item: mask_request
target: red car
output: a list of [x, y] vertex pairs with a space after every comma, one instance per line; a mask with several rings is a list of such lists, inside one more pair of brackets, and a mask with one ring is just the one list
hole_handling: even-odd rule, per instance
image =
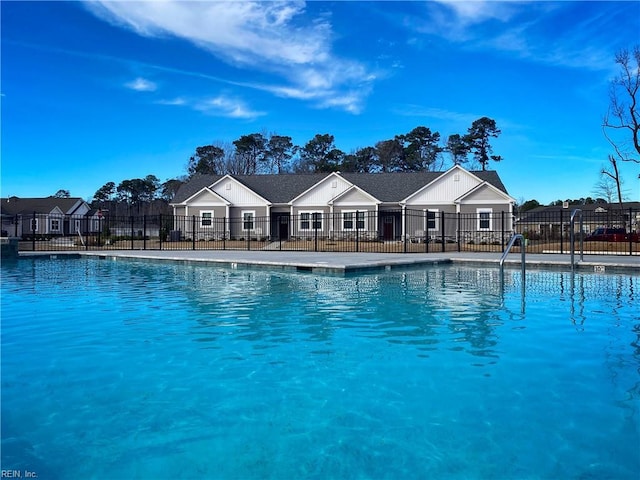
[[627, 233], [624, 228], [597, 228], [593, 233], [585, 237], [585, 241], [621, 242], [639, 242], [640, 240], [638, 233]]

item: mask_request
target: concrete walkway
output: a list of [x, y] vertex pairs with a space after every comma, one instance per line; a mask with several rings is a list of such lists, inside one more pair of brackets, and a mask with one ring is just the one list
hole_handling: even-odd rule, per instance
[[[59, 258], [67, 255], [113, 259], [123, 258], [162, 261], [174, 261], [184, 263], [202, 263], [242, 268], [268, 267], [324, 273], [345, 273], [419, 266], [433, 264], [452, 263], [498, 267], [502, 253], [481, 252], [410, 254], [327, 252], [201, 250], [169, 251], [134, 250], [120, 251], [106, 250], [102, 251], [70, 252], [21, 252], [20, 257], [49, 257]], [[629, 271], [640, 274], [640, 256], [592, 255], [585, 255], [582, 262], [578, 254], [574, 258], [576, 270], [601, 272], [612, 271]], [[525, 261], [527, 268], [559, 268], [564, 270], [571, 269], [571, 257], [567, 254], [527, 254]], [[510, 268], [519, 268], [521, 264], [521, 257], [519, 253], [509, 254], [504, 265]]]

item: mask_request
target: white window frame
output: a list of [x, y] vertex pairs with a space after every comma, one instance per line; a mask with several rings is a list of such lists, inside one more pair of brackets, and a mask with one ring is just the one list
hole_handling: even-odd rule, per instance
[[[52, 217], [54, 218], [50, 218], [50, 232], [54, 232], [59, 233], [61, 230], [61, 219], [58, 217]], [[56, 226], [54, 228], [54, 221]]]
[[[298, 226], [300, 231], [312, 231], [316, 229], [315, 227], [316, 223], [319, 223], [317, 230], [322, 230], [323, 226], [323, 212], [316, 210], [314, 211], [299, 211], [299, 224]], [[303, 221], [309, 225], [305, 228], [303, 226]], [[309, 215], [305, 221], [303, 218], [304, 215]]]
[[77, 219], [75, 219], [74, 222], [74, 234], [80, 231], [81, 225], [81, 220]]
[[[213, 225], [214, 211], [210, 210], [202, 210], [204, 211], [200, 211], [200, 227], [212, 227]], [[205, 223], [207, 221], [210, 223]]]
[[31, 232], [38, 232], [39, 230], [39, 218], [37, 217], [33, 218], [33, 217], [29, 219], [30, 223]]
[[[492, 231], [493, 227], [493, 208], [477, 208], [476, 211], [478, 219], [477, 222], [477, 231]], [[488, 221], [488, 228], [483, 228], [481, 223]], [[488, 214], [488, 218], [483, 219], [482, 214]]]
[[[251, 231], [255, 230], [255, 224], [256, 214], [255, 210], [243, 210], [242, 212], [241, 210], [242, 226], [242, 231]], [[245, 220], [245, 215], [250, 215], [250, 220]], [[250, 222], [250, 228], [246, 228], [248, 222], [249, 224]]]
[[[342, 231], [366, 230], [366, 221], [367, 223], [365, 212], [364, 210], [342, 210]], [[347, 227], [346, 224], [347, 221], [351, 222], [352, 227]], [[350, 218], [348, 220], [345, 216], [346, 214], [350, 214]]]
[[[424, 209], [424, 231], [434, 232], [438, 232], [440, 230], [439, 221], [439, 209]], [[429, 220], [430, 222], [429, 215], [432, 212], [434, 216], [433, 218], [433, 222], [434, 228], [428, 228]]]

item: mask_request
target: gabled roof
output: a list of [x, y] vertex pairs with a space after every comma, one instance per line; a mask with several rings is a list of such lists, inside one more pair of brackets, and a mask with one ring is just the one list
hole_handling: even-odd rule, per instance
[[454, 203], [460, 203], [465, 199], [471, 197], [475, 193], [485, 188], [487, 188], [495, 192], [506, 200], [508, 201], [515, 202], [515, 200], [505, 192], [499, 189], [493, 185], [488, 182], [484, 181], [478, 185], [454, 200]]
[[187, 203], [197, 197], [204, 193], [209, 195], [219, 200], [223, 204], [227, 205], [231, 205], [231, 203], [212, 189], [209, 187], [204, 187], [196, 192], [185, 200], [184, 203]]
[[83, 199], [78, 197], [66, 198], [49, 197], [35, 198], [28, 198], [11, 197], [0, 199], [1, 203], [1, 213], [4, 215], [26, 215], [35, 213], [40, 214], [48, 214], [58, 207], [64, 214], [72, 214], [76, 211], [78, 207], [84, 203]]
[[[547, 222], [559, 222], [562, 215], [563, 222], [569, 222], [572, 212], [576, 209], [581, 209], [586, 218], [593, 219], [600, 217], [605, 217], [614, 213], [619, 215], [621, 206], [617, 203], [594, 203], [592, 204], [579, 204], [569, 205], [568, 209], [560, 205], [546, 206], [542, 206], [520, 213], [518, 221], [523, 222], [543, 223]], [[622, 213], [628, 213], [629, 209], [636, 211], [640, 210], [640, 202], [622, 202]]]
[[[384, 203], [397, 203], [406, 198], [437, 178], [446, 172], [396, 172], [392, 173], [338, 173], [343, 178]], [[328, 177], [332, 173], [315, 173], [311, 174], [280, 174], [258, 175], [229, 175], [246, 186], [265, 199], [274, 204], [286, 204]], [[181, 186], [171, 204], [180, 204], [205, 187], [211, 186], [226, 175], [196, 175], [187, 182]], [[508, 195], [506, 188], [495, 171], [474, 171], [470, 173], [487, 182], [502, 192]]]

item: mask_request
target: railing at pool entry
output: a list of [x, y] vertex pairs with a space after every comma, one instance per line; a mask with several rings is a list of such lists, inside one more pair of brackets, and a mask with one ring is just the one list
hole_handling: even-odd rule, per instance
[[571, 262], [571, 266], [572, 272], [575, 268], [574, 254], [575, 252], [575, 217], [579, 215], [580, 237], [580, 261], [583, 261], [584, 246], [583, 241], [583, 217], [581, 209], [574, 209], [571, 215], [570, 220], [570, 246]]
[[511, 238], [501, 257], [499, 262], [500, 274], [501, 290], [504, 290], [504, 263], [511, 249], [516, 241], [520, 240], [521, 264], [521, 282], [522, 304], [524, 309], [525, 284], [526, 256], [526, 248], [524, 236], [521, 234], [514, 234]]

